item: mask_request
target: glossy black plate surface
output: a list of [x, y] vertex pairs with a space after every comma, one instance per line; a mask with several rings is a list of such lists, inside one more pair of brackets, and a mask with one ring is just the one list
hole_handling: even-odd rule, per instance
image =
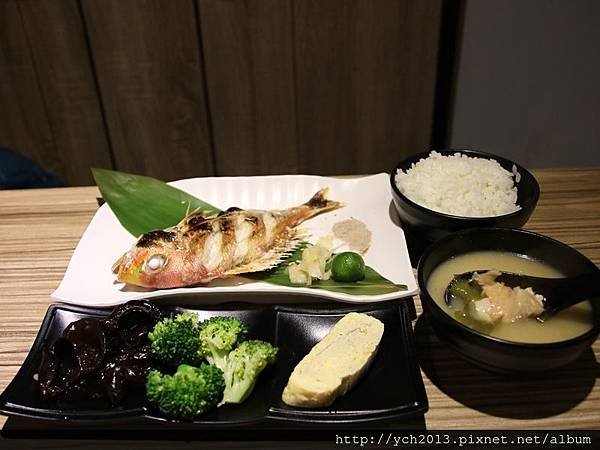
[[[262, 422], [284, 421], [288, 423], [356, 423], [387, 419], [412, 418], [422, 414], [427, 410], [428, 404], [418, 364], [415, 358], [411, 322], [415, 317], [412, 300], [404, 300], [399, 303], [373, 306], [338, 306], [328, 309], [316, 306], [256, 306], [244, 304], [231, 304], [204, 308], [160, 307], [164, 315], [191, 309], [203, 319], [216, 315], [234, 315], [248, 324], [250, 337], [272, 342], [280, 348], [277, 363], [263, 372], [252, 395], [242, 405], [227, 405], [207, 413], [193, 423], [205, 428], [250, 426]], [[351, 391], [326, 408], [302, 409], [289, 407], [281, 401], [281, 393], [294, 367], [343, 315], [353, 311], [363, 312], [374, 316], [384, 323], [385, 329], [378, 352], [369, 370]], [[176, 423], [162, 417], [147, 404], [143, 390], [130, 392], [123, 403], [116, 407], [89, 402], [84, 399], [42, 401], [34, 376], [39, 366], [42, 344], [53, 342], [70, 322], [86, 317], [105, 317], [111, 311], [66, 305], [50, 305], [37, 337], [28, 356], [14, 379], [0, 396], [0, 413], [39, 419], [74, 422], [144, 420], [156, 425]]]

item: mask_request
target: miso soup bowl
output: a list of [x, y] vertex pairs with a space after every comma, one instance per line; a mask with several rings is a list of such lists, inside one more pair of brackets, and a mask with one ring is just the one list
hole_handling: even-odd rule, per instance
[[434, 150], [445, 156], [453, 155], [458, 153], [473, 157], [495, 160], [507, 171], [512, 172], [514, 168], [520, 175], [519, 181], [515, 183], [517, 190], [517, 203], [521, 209], [511, 213], [497, 216], [479, 217], [467, 217], [448, 214], [432, 210], [413, 201], [402, 193], [396, 184], [395, 179], [398, 170], [405, 171], [409, 169], [420, 160], [428, 157], [430, 152], [416, 154], [400, 162], [392, 171], [390, 179], [393, 203], [404, 228], [408, 228], [411, 233], [421, 241], [431, 243], [453, 232], [469, 228], [496, 227], [519, 228], [525, 224], [536, 207], [540, 194], [538, 182], [530, 172], [515, 162], [496, 155], [474, 150], [463, 149]]
[[480, 228], [457, 232], [439, 240], [427, 248], [420, 259], [417, 270], [418, 281], [421, 291], [420, 296], [424, 312], [434, 331], [441, 341], [454, 350], [465, 359], [485, 369], [501, 373], [537, 372], [556, 368], [570, 363], [578, 358], [596, 339], [600, 332], [600, 309], [597, 304], [593, 305], [593, 328], [587, 332], [572, 339], [549, 343], [521, 343], [493, 337], [477, 331], [461, 323], [446, 313], [434, 300], [428, 292], [427, 285], [430, 275], [437, 266], [455, 256], [476, 251], [505, 251], [524, 255], [547, 264], [568, 276], [597, 271], [600, 279], [600, 271], [591, 261], [576, 250], [563, 243], [536, 233], [516, 229], [494, 228]]

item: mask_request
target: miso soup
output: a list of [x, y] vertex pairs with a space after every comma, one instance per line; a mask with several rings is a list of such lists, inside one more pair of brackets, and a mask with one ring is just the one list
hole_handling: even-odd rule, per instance
[[[547, 264], [512, 253], [495, 251], [478, 251], [454, 257], [436, 267], [430, 276], [427, 285], [427, 289], [434, 301], [450, 316], [455, 317], [456, 310], [446, 304], [444, 298], [446, 288], [455, 275], [469, 271], [485, 269], [492, 269], [529, 275], [552, 278], [559, 278], [565, 276]], [[487, 333], [492, 336], [516, 342], [531, 343], [546, 343], [566, 340], [583, 334], [593, 328], [593, 317], [591, 302], [585, 301], [560, 312], [542, 323], [533, 318], [527, 318], [511, 323], [500, 322], [494, 325]]]

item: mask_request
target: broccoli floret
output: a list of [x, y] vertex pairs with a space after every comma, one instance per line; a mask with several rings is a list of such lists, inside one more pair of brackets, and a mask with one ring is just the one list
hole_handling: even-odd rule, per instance
[[217, 316], [204, 321], [200, 326], [200, 344], [199, 355], [204, 358], [211, 364], [215, 365], [222, 370], [225, 370], [227, 356], [237, 343], [245, 340], [247, 333], [247, 328], [245, 324], [236, 318], [228, 316]]
[[148, 375], [146, 383], [147, 398], [164, 414], [169, 418], [191, 420], [216, 405], [221, 398], [224, 390], [224, 380], [222, 371], [214, 366], [203, 364], [199, 367], [194, 367], [184, 364], [179, 366], [174, 375], [164, 375], [156, 370], [152, 370]]
[[175, 367], [181, 364], [190, 364], [194, 365], [199, 364], [202, 358], [198, 354], [198, 349], [200, 345], [198, 336], [200, 328], [198, 317], [196, 314], [189, 312], [179, 313], [175, 318], [168, 318], [160, 321], [148, 335], [151, 342], [151, 348], [154, 355], [162, 362], [171, 366]]
[[226, 367], [224, 371], [225, 383], [225, 390], [221, 404], [228, 403], [241, 403], [248, 397], [254, 388], [259, 374], [265, 367], [275, 362], [278, 350], [278, 348], [271, 345], [270, 343], [258, 340], [251, 340], [243, 342], [228, 355]]

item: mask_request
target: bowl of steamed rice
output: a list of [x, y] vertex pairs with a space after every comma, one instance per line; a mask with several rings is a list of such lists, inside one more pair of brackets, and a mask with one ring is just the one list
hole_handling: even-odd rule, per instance
[[527, 222], [537, 203], [539, 196], [539, 186], [532, 174], [520, 165], [501, 157], [473, 150], [449, 149], [420, 153], [407, 158], [395, 167], [390, 176], [393, 201], [403, 226], [427, 241], [432, 242], [452, 232], [468, 228], [483, 227], [504, 227], [519, 228]]

